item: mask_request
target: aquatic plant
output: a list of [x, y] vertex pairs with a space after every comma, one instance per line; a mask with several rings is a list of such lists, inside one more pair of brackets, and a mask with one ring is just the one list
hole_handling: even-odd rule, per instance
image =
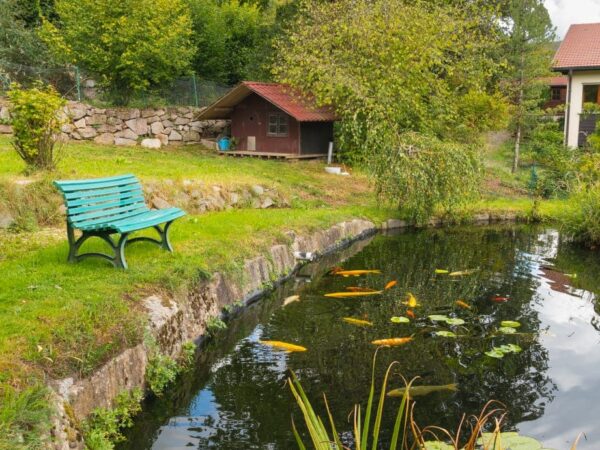
[[[440, 427], [430, 425], [421, 429], [414, 419], [414, 407], [413, 396], [445, 390], [451, 391], [457, 389], [456, 384], [437, 386], [412, 386], [415, 379], [408, 381], [403, 378], [405, 387], [391, 391], [393, 397], [400, 397], [400, 403], [397, 409], [388, 450], [507, 450], [514, 447], [524, 450], [543, 450], [541, 443], [534, 439], [514, 432], [501, 432], [501, 426], [506, 413], [503, 405], [495, 401], [488, 402], [477, 416], [467, 417], [464, 413], [457, 429], [454, 433]], [[382, 421], [387, 387], [391, 372], [398, 362], [391, 363], [387, 368], [376, 406], [375, 377], [377, 351], [373, 360], [371, 383], [366, 408], [363, 413], [360, 405], [355, 405], [352, 413], [354, 446], [357, 450], [380, 449], [379, 437]], [[288, 380], [291, 392], [300, 408], [314, 450], [345, 450], [349, 447], [343, 445], [338, 432], [325, 393], [323, 397], [327, 415], [327, 424], [315, 412], [297, 376], [292, 372]], [[299, 449], [307, 450], [294, 420], [292, 418], [292, 430]], [[577, 450], [578, 437], [570, 449]], [[494, 432], [483, 432], [492, 424]]]

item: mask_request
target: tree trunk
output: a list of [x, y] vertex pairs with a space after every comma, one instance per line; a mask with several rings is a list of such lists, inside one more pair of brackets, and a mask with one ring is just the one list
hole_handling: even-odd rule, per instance
[[515, 140], [514, 154], [512, 170], [512, 174], [516, 172], [518, 168], [519, 160], [520, 146], [524, 116], [525, 113], [523, 105], [524, 97], [524, 73], [525, 55], [523, 50], [521, 56], [521, 66], [519, 84], [519, 91], [518, 102], [519, 114], [517, 122], [517, 132]]
[[515, 141], [514, 154], [512, 170], [512, 173], [515, 173], [517, 171], [518, 167], [520, 151], [520, 146], [521, 136], [522, 130], [520, 122], [517, 127], [517, 131]]

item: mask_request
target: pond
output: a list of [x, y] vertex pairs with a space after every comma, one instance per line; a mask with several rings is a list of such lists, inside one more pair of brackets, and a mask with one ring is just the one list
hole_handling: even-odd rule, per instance
[[[457, 391], [440, 391], [416, 398], [415, 419], [421, 425], [436, 425], [455, 431], [463, 413], [477, 414], [491, 398], [504, 403], [508, 411], [503, 430], [515, 430], [538, 439], [549, 448], [567, 449], [580, 432], [585, 433], [577, 449], [600, 448], [600, 312], [595, 293], [600, 291], [600, 259], [597, 253], [565, 244], [556, 230], [525, 227], [496, 227], [421, 230], [376, 237], [302, 269], [297, 277], [240, 314], [201, 351], [196, 370], [182, 377], [177, 387], [158, 399], [149, 400], [121, 449], [297, 449], [291, 430], [291, 416], [303, 428], [301, 415], [285, 382], [290, 368], [298, 375], [310, 399], [322, 414], [322, 392], [326, 393], [339, 430], [348, 442], [352, 428], [347, 418], [355, 403], [365, 403], [369, 388], [375, 339], [415, 335], [411, 343], [379, 350], [376, 377], [380, 381], [390, 361], [399, 360], [398, 370], [405, 378], [419, 377], [418, 385], [457, 384]], [[377, 295], [353, 298], [327, 298], [323, 294], [347, 291], [348, 286], [382, 289], [392, 279], [398, 284]], [[378, 269], [382, 273], [349, 278], [328, 273], [335, 265], [348, 269]], [[259, 340], [276, 340], [305, 346], [309, 351], [286, 353], [262, 344]], [[392, 323], [393, 316], [406, 316], [408, 292], [419, 301], [410, 323]], [[398, 399], [388, 399], [383, 439], [389, 439]], [[485, 354], [505, 344], [516, 344], [522, 351], [495, 358]], [[427, 317], [434, 314], [465, 320], [462, 326], [433, 321]], [[512, 335], [498, 332], [502, 321], [517, 321], [521, 326]], [[370, 321], [374, 326], [359, 326], [342, 320], [345, 316]], [[300, 299], [283, 306], [283, 299], [297, 293]], [[434, 335], [439, 330], [455, 332], [456, 338]], [[403, 385], [396, 375], [389, 388]], [[457, 306], [459, 298], [472, 308]], [[436, 272], [467, 271], [462, 275]]]

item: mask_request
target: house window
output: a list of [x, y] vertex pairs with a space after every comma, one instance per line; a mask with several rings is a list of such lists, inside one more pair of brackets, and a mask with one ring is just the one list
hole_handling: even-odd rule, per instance
[[558, 87], [552, 87], [551, 90], [551, 100], [554, 101], [559, 101], [561, 100], [561, 96], [562, 90], [564, 88]]
[[277, 137], [287, 137], [289, 128], [288, 121], [288, 115], [281, 113], [273, 113], [268, 115], [268, 128], [267, 135]]
[[583, 85], [583, 103], [591, 103], [600, 104], [599, 91], [600, 85]]

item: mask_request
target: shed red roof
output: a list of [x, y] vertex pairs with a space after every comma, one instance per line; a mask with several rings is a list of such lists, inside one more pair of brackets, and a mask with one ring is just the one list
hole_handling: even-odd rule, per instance
[[211, 105], [199, 114], [198, 119], [224, 119], [229, 117], [234, 107], [251, 93], [255, 93], [285, 112], [300, 122], [324, 122], [335, 121], [337, 118], [331, 108], [323, 107], [316, 107], [313, 99], [311, 95], [304, 95], [286, 85], [275, 83], [257, 82], [245, 81], [235, 87], [224, 96]]
[[577, 24], [571, 25], [563, 41], [555, 55], [553, 66], [555, 70], [596, 68], [600, 68], [600, 23], [592, 23], [588, 24]]
[[566, 86], [568, 85], [568, 77], [566, 76], [559, 76], [557, 77], [552, 77], [548, 79], [548, 85], [553, 87]]

